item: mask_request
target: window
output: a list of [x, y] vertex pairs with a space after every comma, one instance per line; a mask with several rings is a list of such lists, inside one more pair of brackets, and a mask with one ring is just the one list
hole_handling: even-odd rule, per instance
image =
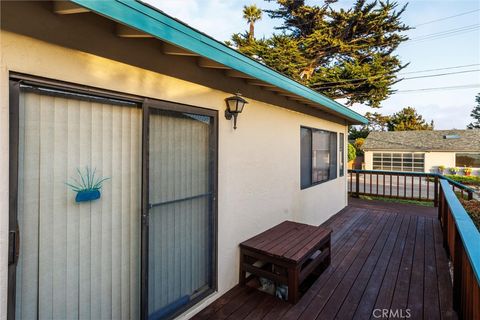
[[345, 134], [341, 133], [339, 135], [339, 151], [340, 155], [339, 164], [339, 175], [340, 177], [344, 176], [345, 162], [345, 146], [344, 135]]
[[333, 132], [325, 131], [311, 128], [301, 127], [301, 188], [305, 188], [322, 182], [334, 179], [337, 177], [337, 134]]
[[456, 156], [456, 166], [459, 167], [467, 166], [468, 167], [480, 167], [480, 153], [457, 153]]
[[412, 172], [424, 172], [424, 153], [373, 153], [373, 170], [397, 171]]

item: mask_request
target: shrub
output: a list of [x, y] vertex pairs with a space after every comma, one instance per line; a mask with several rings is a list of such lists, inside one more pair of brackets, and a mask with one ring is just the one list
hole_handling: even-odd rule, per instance
[[465, 185], [469, 185], [480, 186], [480, 177], [478, 176], [469, 176], [449, 175], [444, 175], [447, 177], [455, 181]]
[[356, 149], [357, 156], [358, 155], [363, 155], [363, 148], [362, 150], [365, 140], [364, 138], [356, 138], [354, 142], [354, 146]]
[[355, 160], [356, 156], [356, 150], [354, 146], [350, 143], [348, 145], [348, 160], [349, 162]]
[[473, 221], [479, 230], [480, 230], [480, 201], [476, 200], [466, 200], [460, 199], [460, 201], [467, 212], [471, 217]]

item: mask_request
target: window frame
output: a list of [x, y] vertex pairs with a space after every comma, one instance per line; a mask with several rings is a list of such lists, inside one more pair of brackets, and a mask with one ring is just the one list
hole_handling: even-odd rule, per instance
[[[338, 172], [339, 166], [338, 155], [339, 157], [339, 146], [338, 139], [339, 135], [338, 132], [327, 130], [310, 127], [301, 125], [300, 128], [300, 189], [302, 190], [322, 184], [331, 181], [338, 179], [340, 176]], [[329, 156], [332, 149], [330, 143], [335, 140], [335, 154], [334, 156], [335, 164], [334, 177], [319, 181], [313, 182], [313, 135], [314, 131], [319, 132], [329, 133]], [[302, 130], [310, 130], [310, 146], [309, 150], [310, 160], [310, 166], [309, 171], [310, 179], [310, 183], [306, 184], [302, 184], [302, 161], [303, 157], [302, 142]], [[335, 139], [332, 139], [332, 134], [335, 135]], [[329, 162], [329, 167], [330, 169], [331, 162]], [[332, 159], [334, 157], [329, 157]]]

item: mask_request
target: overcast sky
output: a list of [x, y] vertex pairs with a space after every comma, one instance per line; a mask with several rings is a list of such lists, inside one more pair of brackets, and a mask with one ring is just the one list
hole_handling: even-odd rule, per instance
[[[480, 92], [480, 72], [471, 70], [480, 70], [480, 0], [438, 0], [434, 1], [412, 0], [403, 16], [403, 20], [406, 24], [417, 27], [407, 33], [412, 40], [402, 45], [396, 52], [404, 63], [410, 62], [409, 66], [402, 71], [404, 77], [414, 77], [427, 75], [465, 71], [469, 72], [452, 75], [406, 80], [400, 82], [393, 87], [401, 91], [428, 88], [477, 85], [473, 88], [468, 88], [430, 91], [398, 92], [382, 103], [382, 108], [374, 110], [368, 106], [356, 105], [352, 108], [363, 114], [367, 111], [378, 111], [385, 114], [390, 114], [408, 106], [416, 108], [428, 121], [434, 120], [436, 129], [464, 128], [472, 120], [469, 115], [475, 104], [475, 95]], [[229, 40], [231, 35], [236, 32], [244, 32], [247, 28], [247, 24], [242, 18], [242, 9], [244, 5], [255, 4], [263, 9], [276, 7], [275, 2], [258, 0], [147, 0], [148, 3], [221, 41]], [[263, 19], [256, 24], [256, 37], [268, 36], [277, 30], [273, 28], [279, 25], [281, 21], [269, 19], [265, 13]], [[409, 73], [426, 70], [452, 67], [467, 65], [467, 67], [421, 73]], [[341, 0], [334, 6], [347, 8], [352, 6], [353, 0]], [[431, 21], [463, 13], [473, 11], [456, 17], [435, 22], [424, 24]], [[453, 32], [425, 38], [422, 37], [446, 31]], [[323, 1], [307, 1], [307, 3], [323, 3]], [[408, 1], [399, 1], [401, 5]]]

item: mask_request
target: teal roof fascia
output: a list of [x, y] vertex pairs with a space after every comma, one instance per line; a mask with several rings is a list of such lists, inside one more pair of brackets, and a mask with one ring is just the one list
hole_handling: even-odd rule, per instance
[[220, 42], [149, 6], [133, 0], [117, 0], [113, 1], [95, 0], [70, 0], [73, 2], [92, 11], [121, 23], [142, 31], [162, 40], [170, 43], [243, 73], [314, 102], [323, 106], [348, 120], [353, 124], [367, 124], [368, 120], [361, 115], [341, 104], [326, 97], [250, 58], [242, 54]]

